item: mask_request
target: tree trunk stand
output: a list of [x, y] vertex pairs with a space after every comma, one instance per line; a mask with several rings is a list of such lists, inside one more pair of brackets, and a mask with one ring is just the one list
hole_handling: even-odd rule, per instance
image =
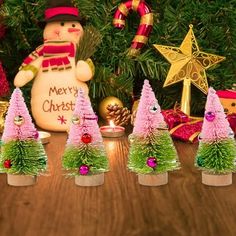
[[232, 184], [232, 173], [225, 174], [219, 175], [215, 174], [211, 174], [203, 171], [202, 174], [202, 183], [206, 185], [213, 186], [227, 186]]
[[168, 183], [168, 172], [164, 172], [166, 173], [156, 174], [138, 174], [138, 181], [140, 185], [151, 186], [159, 186], [164, 185]]
[[104, 184], [104, 173], [101, 173], [101, 174], [86, 176], [81, 176], [83, 175], [77, 176], [75, 178], [75, 184], [79, 186], [98, 186]]
[[37, 176], [25, 175], [21, 175], [7, 174], [7, 181], [8, 185], [15, 186], [28, 186], [36, 184], [37, 178]]

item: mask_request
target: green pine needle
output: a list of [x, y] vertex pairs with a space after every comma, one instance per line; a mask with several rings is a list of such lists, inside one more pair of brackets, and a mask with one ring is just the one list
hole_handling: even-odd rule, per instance
[[[147, 138], [135, 137], [131, 145], [128, 164], [128, 168], [132, 171], [142, 174], [149, 174], [162, 173], [167, 171], [171, 171], [179, 168], [179, 163], [177, 154], [171, 138], [168, 132], [164, 131], [160, 131], [160, 132], [153, 134]], [[149, 157], [155, 157], [157, 160], [157, 167], [154, 169], [148, 166], [147, 166], [146, 162]]]
[[108, 171], [108, 159], [106, 158], [105, 151], [103, 150], [99, 147], [93, 147], [89, 145], [80, 145], [79, 147], [75, 147], [70, 145], [66, 149], [64, 154], [62, 158], [62, 165], [64, 169], [68, 171], [69, 175], [70, 175], [74, 176], [79, 175], [79, 167], [84, 164], [85, 165], [89, 166], [90, 169], [89, 174], [91, 175], [100, 173]]
[[[1, 171], [6, 173], [13, 174], [37, 175], [41, 172], [45, 171], [47, 167], [47, 158], [43, 147], [41, 143], [34, 140], [26, 140], [22, 141], [16, 140], [17, 141], [14, 140], [7, 143], [3, 144], [2, 145], [2, 152], [0, 158], [0, 167]], [[4, 167], [4, 161], [6, 160], [10, 160], [12, 165], [9, 169]]]
[[228, 138], [230, 139], [219, 141], [221, 142], [209, 143], [200, 143], [199, 149], [197, 153], [196, 161], [195, 165], [201, 169], [215, 174], [222, 174], [230, 172], [234, 172], [236, 168], [235, 166], [236, 154], [236, 147], [234, 139]]

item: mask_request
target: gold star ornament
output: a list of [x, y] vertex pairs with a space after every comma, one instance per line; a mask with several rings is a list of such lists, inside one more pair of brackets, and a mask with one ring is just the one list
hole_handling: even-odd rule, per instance
[[205, 70], [222, 61], [226, 59], [224, 57], [200, 51], [193, 31], [193, 26], [189, 24], [189, 30], [187, 34], [180, 47], [175, 47], [160, 45], [155, 44], [154, 46], [171, 64], [167, 77], [163, 86], [164, 87], [174, 84], [178, 82], [183, 81], [183, 89], [181, 101], [181, 110], [190, 116], [191, 87], [191, 83], [193, 84], [204, 93], [207, 94], [208, 89], [208, 85], [207, 78]]

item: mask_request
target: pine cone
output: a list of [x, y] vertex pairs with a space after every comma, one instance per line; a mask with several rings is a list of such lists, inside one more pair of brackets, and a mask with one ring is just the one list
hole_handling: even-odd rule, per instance
[[124, 126], [128, 124], [130, 120], [131, 116], [130, 111], [127, 107], [119, 107], [121, 106], [117, 105], [118, 104], [112, 105], [111, 104], [107, 106], [107, 110], [108, 110], [106, 118], [109, 120], [113, 120], [114, 124], [117, 125]]

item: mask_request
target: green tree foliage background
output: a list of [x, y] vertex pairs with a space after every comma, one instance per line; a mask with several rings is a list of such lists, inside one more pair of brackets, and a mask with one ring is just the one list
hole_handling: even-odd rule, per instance
[[[116, 96], [123, 100], [127, 106], [131, 106], [131, 94], [135, 97], [139, 97], [142, 85], [144, 79], [149, 79], [156, 94], [160, 104], [163, 109], [169, 108], [173, 107], [174, 103], [181, 100], [182, 84], [180, 83], [163, 89], [162, 86], [165, 80], [170, 64], [153, 48], [152, 44], [159, 44], [179, 47], [189, 29], [189, 24], [193, 24], [195, 33], [199, 46], [202, 51], [227, 57], [225, 61], [207, 71], [209, 85], [216, 89], [222, 89], [231, 88], [232, 84], [236, 82], [236, 0], [227, 1], [225, 0], [182, 0], [178, 1], [164, 0], [156, 1], [146, 0], [152, 9], [154, 14], [154, 27], [148, 43], [142, 50], [140, 55], [135, 58], [127, 57], [127, 51], [135, 34], [141, 19], [136, 12], [130, 13], [126, 21], [126, 25], [125, 29], [121, 31], [113, 27], [112, 22], [114, 13], [121, 1], [119, 0], [74, 0], [73, 2], [79, 9], [81, 13], [87, 20], [87, 24], [91, 24], [101, 32], [103, 39], [93, 58], [96, 68], [95, 78], [90, 83], [90, 96], [95, 106], [105, 97], [111, 95]], [[20, 0], [5, 0], [0, 10], [0, 14], [4, 16], [7, 27], [7, 33], [0, 43], [0, 59], [7, 71], [9, 80], [12, 81], [23, 59], [33, 50], [43, 42], [42, 33], [42, 29], [38, 25], [39, 21], [42, 21], [45, 8], [45, 0], [28, 0], [24, 1]], [[195, 114], [202, 114], [206, 98], [204, 94], [193, 86], [192, 89], [192, 102], [191, 106], [192, 110]], [[29, 85], [25, 90], [30, 89]]]

